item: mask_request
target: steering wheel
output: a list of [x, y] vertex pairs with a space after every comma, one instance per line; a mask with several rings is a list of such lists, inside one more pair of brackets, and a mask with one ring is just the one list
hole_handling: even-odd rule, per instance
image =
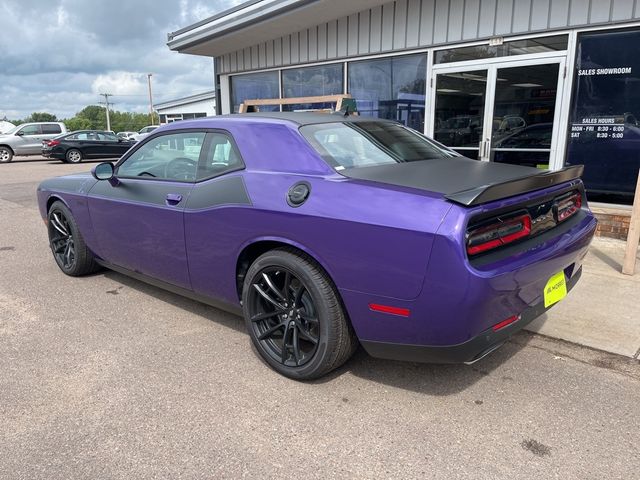
[[195, 177], [197, 162], [191, 159], [184, 157], [177, 157], [168, 162], [165, 166], [164, 173], [164, 177], [167, 178], [181, 180], [195, 180]]

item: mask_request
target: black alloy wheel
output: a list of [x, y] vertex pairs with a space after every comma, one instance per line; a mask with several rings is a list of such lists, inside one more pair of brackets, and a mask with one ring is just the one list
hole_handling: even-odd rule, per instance
[[75, 221], [71, 213], [64, 203], [60, 201], [55, 201], [50, 207], [48, 215], [48, 232], [50, 247], [56, 262], [60, 269], [66, 274], [72, 276], [78, 276], [97, 271], [100, 267], [95, 261], [92, 253], [87, 247]]
[[313, 300], [303, 282], [292, 272], [280, 267], [266, 267], [257, 275], [251, 285], [249, 295], [250, 312], [254, 312], [250, 318], [253, 330], [259, 341], [263, 343], [272, 358], [286, 366], [297, 367], [304, 365], [312, 358], [318, 348], [319, 336], [319, 321]]
[[335, 288], [324, 270], [312, 259], [301, 252], [291, 249], [283, 248], [270, 251], [259, 257], [248, 270], [243, 287], [243, 310], [250, 337], [259, 354], [270, 366], [283, 375], [300, 380], [318, 378], [345, 363], [359, 345]]
[[75, 264], [76, 260], [76, 254], [73, 235], [70, 227], [69, 222], [63, 212], [59, 210], [52, 210], [49, 215], [49, 234], [50, 244], [55, 260], [63, 271], [71, 270]]

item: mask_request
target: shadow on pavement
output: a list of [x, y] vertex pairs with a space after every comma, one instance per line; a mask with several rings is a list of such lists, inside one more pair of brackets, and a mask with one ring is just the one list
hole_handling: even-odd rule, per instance
[[[474, 365], [442, 365], [401, 362], [372, 358], [360, 347], [346, 364], [321, 379], [309, 383], [322, 384], [330, 382], [347, 373], [366, 380], [402, 389], [433, 396], [444, 396], [458, 393], [470, 387], [506, 362], [528, 344], [531, 335], [517, 334], [517, 341], [507, 343]], [[113, 271], [107, 270], [103, 273], [107, 278], [189, 312], [239, 332], [246, 333], [244, 320], [237, 316], [134, 279]]]

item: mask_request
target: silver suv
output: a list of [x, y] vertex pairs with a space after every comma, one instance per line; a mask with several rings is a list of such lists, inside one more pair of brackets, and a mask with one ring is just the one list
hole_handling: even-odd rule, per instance
[[67, 132], [66, 126], [60, 122], [40, 122], [21, 124], [4, 134], [0, 135], [0, 163], [10, 163], [14, 155], [24, 156], [41, 154], [42, 141], [50, 139]]

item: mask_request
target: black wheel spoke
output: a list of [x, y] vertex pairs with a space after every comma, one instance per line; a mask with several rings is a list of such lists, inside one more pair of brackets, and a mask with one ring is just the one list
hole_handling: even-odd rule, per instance
[[298, 314], [302, 320], [303, 318], [303, 320], [308, 323], [312, 323], [316, 324], [319, 322], [317, 318], [299, 312]]
[[293, 355], [297, 366], [300, 362], [301, 358], [299, 346], [299, 334], [298, 336], [299, 329], [294, 326], [295, 327], [291, 328], [292, 332], [292, 341]]
[[61, 234], [66, 237], [68, 237], [69, 233], [65, 226], [55, 212], [51, 215], [50, 221], [53, 227]]
[[281, 329], [286, 326], [286, 323], [280, 323], [270, 328], [259, 336], [258, 339], [260, 340], [264, 340], [272, 337], [274, 333], [275, 333]]
[[304, 293], [306, 289], [301, 283], [295, 294], [294, 299], [292, 303], [292, 307], [298, 307], [300, 306], [300, 302]]
[[298, 324], [297, 325], [300, 337], [314, 344], [316, 346], [318, 342], [318, 338], [314, 336], [306, 329], [302, 325]]
[[288, 322], [285, 325], [285, 329], [283, 337], [282, 345], [281, 360], [283, 364], [286, 364], [286, 362], [289, 356], [289, 351], [288, 340], [291, 330]]
[[275, 286], [267, 274], [263, 272], [262, 276], [266, 284], [272, 292], [274, 292], [279, 299], [283, 301], [286, 301], [286, 299], [282, 292]]
[[283, 292], [285, 296], [285, 300], [290, 302], [291, 298], [291, 293], [290, 289], [291, 283], [291, 278], [292, 276], [290, 272], [286, 271], [285, 272], [285, 277], [284, 281]]
[[274, 311], [255, 315], [249, 319], [253, 322], [258, 322], [284, 313], [284, 310], [279, 309], [279, 310]]
[[268, 294], [261, 286], [257, 284], [253, 284], [254, 289], [266, 300], [278, 309], [282, 310], [284, 307]]

